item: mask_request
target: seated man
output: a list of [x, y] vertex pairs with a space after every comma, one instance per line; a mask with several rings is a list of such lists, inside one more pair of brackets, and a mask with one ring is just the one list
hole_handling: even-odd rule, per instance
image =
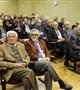
[[67, 42], [68, 42], [67, 47], [66, 55], [64, 63], [65, 66], [70, 67], [72, 66], [70, 64], [69, 61], [71, 59], [70, 54], [70, 38], [72, 35], [76, 35], [75, 34], [74, 30], [71, 29], [71, 25], [69, 21], [65, 21], [64, 25], [63, 34], [64, 37]]
[[[31, 39], [30, 39], [25, 42], [26, 50], [27, 51], [29, 55], [31, 60], [33, 61], [33, 65], [29, 65], [32, 66], [30, 68], [36, 71], [42, 72], [45, 76], [45, 82], [46, 90], [52, 90], [52, 78], [54, 81], [58, 81], [61, 89], [71, 90], [72, 88], [72, 86], [67, 84], [61, 80], [55, 71], [53, 67], [52, 68], [50, 61], [49, 63], [51, 56], [47, 48], [46, 49], [46, 45], [44, 41], [40, 39], [39, 38], [40, 35], [39, 30], [35, 29], [32, 29], [30, 33]], [[47, 71], [47, 75], [46, 73]]]
[[22, 81], [24, 86], [24, 90], [39, 90], [37, 84], [35, 76], [32, 70], [28, 68], [28, 65], [30, 61], [30, 58], [28, 54], [25, 49], [24, 45], [22, 43], [18, 42], [17, 41], [18, 36], [16, 32], [14, 31], [9, 31], [8, 30], [7, 35], [8, 42], [1, 45], [0, 46], [0, 67], [6, 67], [7, 69], [3, 76], [4, 80], [7, 82], [11, 79], [17, 80], [21, 80]]
[[[69, 46], [67, 41], [64, 37], [64, 34], [62, 29], [59, 29], [59, 25], [58, 22], [53, 22], [52, 25], [52, 31], [51, 29], [48, 33], [48, 40], [51, 50], [55, 50], [56, 48], [60, 50], [61, 53], [60, 54], [64, 56], [64, 63], [68, 65], [65, 66], [69, 66], [68, 63], [68, 58], [69, 56], [67, 54], [68, 50], [68, 46]], [[65, 61], [66, 61], [66, 62], [65, 63]]]
[[71, 36], [70, 40], [71, 50], [71, 58], [75, 59], [76, 61], [77, 59], [80, 60], [80, 28], [77, 28], [77, 29], [74, 36]]

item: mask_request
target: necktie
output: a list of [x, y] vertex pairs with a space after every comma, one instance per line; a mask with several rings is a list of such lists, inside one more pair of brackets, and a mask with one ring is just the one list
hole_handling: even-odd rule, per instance
[[56, 32], [57, 36], [61, 36], [60, 35], [58, 31], [57, 29]]
[[38, 42], [35, 42], [35, 44], [38, 50], [38, 54], [40, 58], [44, 58], [45, 57], [45, 53], [44, 55], [43, 50], [41, 50], [41, 48]]
[[62, 38], [62, 36], [59, 30], [56, 30], [56, 33], [58, 38]]

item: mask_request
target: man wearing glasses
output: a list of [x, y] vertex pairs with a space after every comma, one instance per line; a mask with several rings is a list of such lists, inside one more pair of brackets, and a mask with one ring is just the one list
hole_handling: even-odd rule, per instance
[[39, 39], [40, 33], [39, 34], [39, 30], [36, 29], [32, 29], [30, 32], [30, 34], [31, 38], [25, 42], [26, 50], [28, 53], [30, 57], [30, 60], [34, 63], [31, 63], [31, 66], [29, 63], [30, 68], [36, 71], [38, 71], [44, 73], [45, 77], [45, 82], [46, 90], [52, 90], [52, 78], [55, 82], [56, 80], [59, 84], [61, 89], [71, 90], [72, 88], [72, 86], [68, 84], [61, 80], [57, 74], [49, 61], [50, 61], [51, 55], [48, 50], [44, 41], [44, 40]]

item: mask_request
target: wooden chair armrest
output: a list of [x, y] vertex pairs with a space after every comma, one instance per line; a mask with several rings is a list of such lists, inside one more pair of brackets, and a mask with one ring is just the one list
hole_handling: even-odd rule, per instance
[[0, 72], [1, 80], [1, 84], [2, 86], [5, 82], [2, 77], [3, 76], [3, 72], [8, 68], [5, 67], [0, 67]]
[[58, 42], [48, 42], [51, 44], [56, 44]]
[[0, 70], [6, 70], [8, 68], [4, 67], [0, 67]]

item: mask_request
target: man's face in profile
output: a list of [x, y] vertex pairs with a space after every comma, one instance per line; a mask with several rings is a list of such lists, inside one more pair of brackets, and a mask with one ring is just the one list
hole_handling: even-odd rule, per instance
[[15, 44], [17, 40], [17, 37], [15, 33], [9, 33], [7, 37], [9, 45], [10, 44]]

